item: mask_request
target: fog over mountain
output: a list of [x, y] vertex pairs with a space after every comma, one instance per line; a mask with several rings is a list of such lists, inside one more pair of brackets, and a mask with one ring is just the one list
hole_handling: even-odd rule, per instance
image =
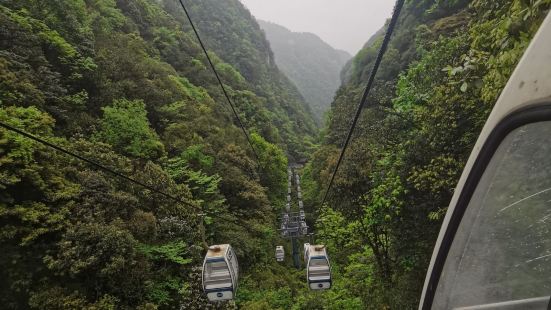
[[316, 35], [311, 33], [305, 33], [293, 32], [282, 26], [269, 22], [258, 20], [260, 26], [265, 32], [275, 56], [275, 60], [279, 68], [292, 80], [306, 100], [317, 119], [318, 123], [322, 122], [324, 112], [328, 110], [335, 93], [340, 84], [340, 71], [351, 57], [348, 52], [335, 49]]

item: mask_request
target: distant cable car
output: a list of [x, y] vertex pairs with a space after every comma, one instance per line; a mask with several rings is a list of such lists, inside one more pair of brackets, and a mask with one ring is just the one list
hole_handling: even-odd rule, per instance
[[203, 289], [209, 301], [216, 301], [229, 300], [234, 298], [237, 290], [238, 276], [239, 267], [238, 266], [237, 258], [232, 248], [229, 244], [223, 244], [221, 245], [214, 245], [209, 247], [203, 263], [202, 280]]
[[287, 193], [290, 195], [291, 193], [291, 186], [289, 186], [288, 189]]
[[[327, 254], [326, 249], [324, 245], [312, 245], [308, 244], [307, 252], [305, 254], [307, 263], [306, 268], [307, 276], [307, 280], [309, 288], [313, 290], [320, 290], [327, 289], [331, 288], [332, 283], [331, 272], [331, 268]], [[305, 250], [307, 245], [305, 244]]]
[[549, 13], [524, 54], [499, 97], [480, 134], [457, 185], [443, 221], [426, 277], [418, 309], [509, 309], [550, 309], [551, 239], [550, 221], [551, 213], [551, 17]]
[[290, 203], [291, 201], [291, 195], [288, 195], [287, 198], [287, 202]]
[[302, 209], [303, 209], [304, 205], [303, 207], [303, 202], [301, 199], [298, 204], [299, 204], [299, 208]]
[[301, 192], [297, 192], [297, 195], [298, 199], [302, 199], [302, 195]]
[[277, 262], [281, 262], [285, 260], [284, 259], [285, 254], [283, 246], [276, 246], [275, 257]]
[[308, 227], [305, 221], [301, 219], [300, 224], [300, 234], [302, 235], [306, 235], [308, 232]]

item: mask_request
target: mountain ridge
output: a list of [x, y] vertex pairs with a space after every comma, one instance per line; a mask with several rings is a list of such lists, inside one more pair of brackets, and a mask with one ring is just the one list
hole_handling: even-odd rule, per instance
[[274, 53], [275, 61], [278, 66], [298, 88], [314, 114], [318, 123], [322, 122], [325, 113], [328, 109], [336, 91], [340, 85], [340, 72], [344, 65], [352, 56], [343, 50], [336, 49], [315, 34], [307, 32], [294, 32], [285, 27], [272, 22], [257, 20], [267, 38]]

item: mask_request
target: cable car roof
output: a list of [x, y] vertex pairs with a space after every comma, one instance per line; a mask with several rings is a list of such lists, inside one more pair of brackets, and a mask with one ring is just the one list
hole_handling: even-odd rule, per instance
[[208, 258], [220, 257], [224, 257], [225, 256], [227, 251], [229, 250], [230, 246], [229, 244], [222, 244], [220, 245], [210, 246], [208, 249], [206, 256]]

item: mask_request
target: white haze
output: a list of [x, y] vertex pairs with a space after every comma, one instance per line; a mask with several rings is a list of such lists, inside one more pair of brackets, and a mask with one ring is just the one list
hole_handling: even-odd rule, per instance
[[384, 25], [386, 19], [390, 18], [395, 1], [391, 0], [240, 0], [256, 18], [276, 23], [296, 32], [310, 32], [317, 35], [335, 48], [345, 50], [354, 55], [375, 32]]

